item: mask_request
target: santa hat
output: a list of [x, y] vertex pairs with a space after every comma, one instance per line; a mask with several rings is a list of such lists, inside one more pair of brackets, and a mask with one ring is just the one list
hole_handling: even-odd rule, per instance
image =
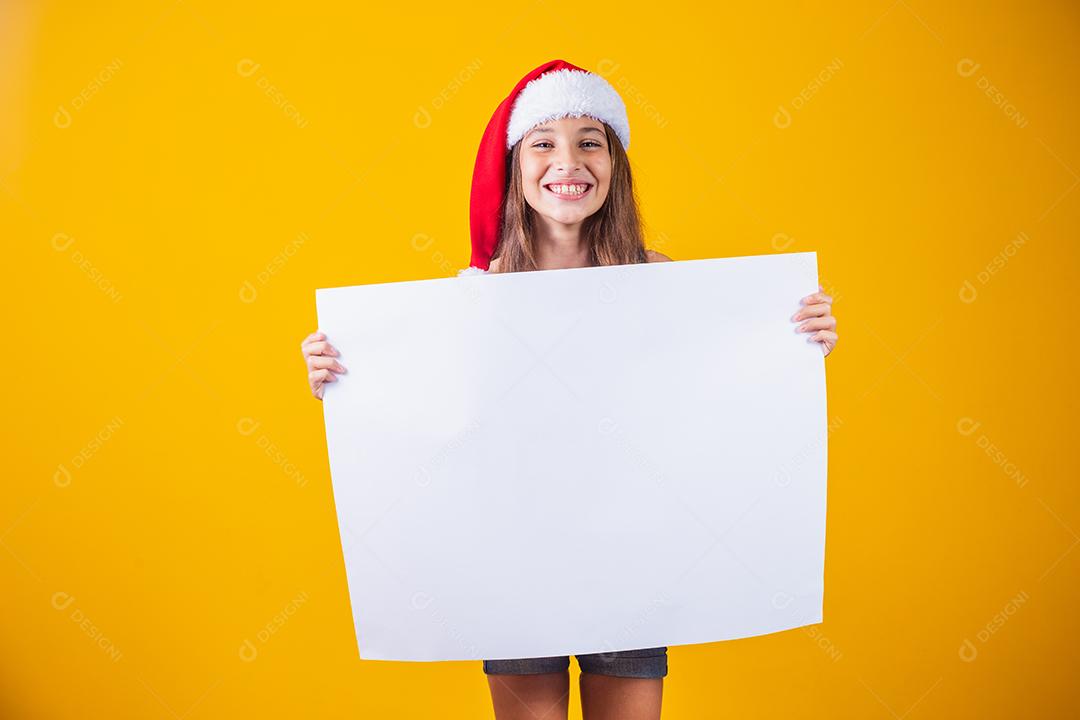
[[629, 127], [626, 109], [621, 97], [606, 79], [562, 60], [553, 60], [534, 69], [518, 82], [509, 96], [498, 105], [485, 130], [478, 152], [473, 174], [470, 205], [470, 221], [472, 248], [470, 269], [486, 270], [498, 243], [500, 224], [500, 211], [507, 188], [507, 159], [510, 149], [533, 127], [544, 122], [564, 117], [590, 116], [611, 126], [625, 148], [629, 147]]

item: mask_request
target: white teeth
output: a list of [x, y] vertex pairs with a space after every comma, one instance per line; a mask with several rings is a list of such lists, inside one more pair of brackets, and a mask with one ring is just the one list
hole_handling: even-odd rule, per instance
[[582, 194], [590, 187], [586, 184], [564, 185], [553, 184], [548, 186], [551, 190], [557, 194], [577, 195]]

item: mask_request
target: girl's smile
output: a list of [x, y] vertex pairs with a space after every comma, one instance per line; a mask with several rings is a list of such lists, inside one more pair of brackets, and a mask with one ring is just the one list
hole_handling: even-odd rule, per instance
[[542, 187], [561, 201], [575, 201], [583, 199], [593, 186], [591, 183], [569, 181], [567, 182], [562, 182], [550, 183]]

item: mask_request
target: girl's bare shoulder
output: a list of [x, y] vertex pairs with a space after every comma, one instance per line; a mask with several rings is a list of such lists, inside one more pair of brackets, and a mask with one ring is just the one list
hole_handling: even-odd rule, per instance
[[656, 251], [647, 249], [646, 252], [648, 262], [665, 262], [672, 261], [672, 259], [664, 254]]

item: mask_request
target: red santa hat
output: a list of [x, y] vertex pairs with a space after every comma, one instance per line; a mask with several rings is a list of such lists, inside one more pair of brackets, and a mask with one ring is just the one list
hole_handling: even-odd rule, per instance
[[483, 134], [473, 172], [470, 206], [470, 221], [472, 248], [470, 267], [486, 271], [499, 239], [501, 206], [507, 189], [507, 159], [509, 151], [534, 126], [557, 118], [588, 116], [604, 122], [613, 129], [626, 150], [630, 140], [628, 119], [625, 104], [617, 92], [605, 78], [562, 60], [553, 60], [534, 69], [518, 82], [511, 93], [497, 107]]

